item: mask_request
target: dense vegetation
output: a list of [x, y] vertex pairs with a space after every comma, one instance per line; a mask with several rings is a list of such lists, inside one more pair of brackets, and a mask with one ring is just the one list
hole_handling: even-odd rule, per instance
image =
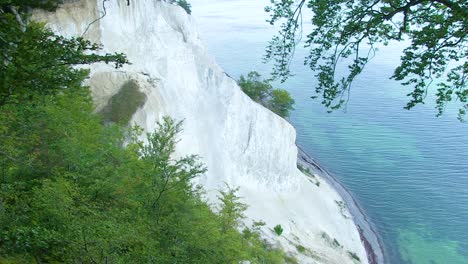
[[241, 75], [238, 81], [239, 85], [246, 94], [253, 100], [261, 104], [272, 111], [280, 116], [285, 118], [289, 116], [291, 110], [294, 110], [293, 106], [295, 102], [287, 91], [282, 89], [274, 89], [268, 80], [262, 80], [261, 75], [257, 72], [253, 71], [253, 72], [248, 73], [247, 78]]
[[[140, 142], [141, 130], [137, 127], [127, 128], [117, 123], [105, 125], [100, 116], [94, 114], [89, 89], [81, 85], [89, 71], [76, 69], [72, 66], [98, 62], [115, 63], [116, 68], [127, 62], [123, 54], [95, 55], [99, 47], [82, 39], [67, 39], [56, 35], [36, 23], [24, 24], [19, 12], [28, 9], [17, 2], [1, 0], [0, 35], [2, 60], [0, 75], [0, 263], [239, 263], [245, 259], [255, 263], [283, 263], [285, 256], [280, 251], [273, 249], [259, 237], [259, 222], [248, 228], [240, 224], [246, 206], [240, 202], [235, 189], [228, 188], [219, 194], [219, 205], [213, 209], [203, 198], [203, 188], [194, 185], [191, 180], [207, 170], [194, 155], [174, 160], [172, 156], [182, 124], [166, 117], [157, 127], [156, 131], [147, 135], [147, 145]], [[44, 7], [53, 9], [55, 1], [39, 1]], [[117, 98], [113, 106], [120, 108]], [[29, 4], [37, 1], [22, 1]]]
[[[459, 119], [462, 120], [468, 110], [468, 1], [436, 0], [309, 0], [271, 0], [271, 5], [265, 9], [271, 14], [269, 23], [281, 25], [279, 34], [273, 38], [267, 48], [266, 59], [275, 61], [274, 75], [284, 81], [289, 75], [289, 65], [296, 46], [302, 42], [309, 52], [304, 59], [304, 64], [310, 67], [318, 81], [313, 98], [320, 97], [323, 104], [331, 110], [337, 109], [345, 104], [353, 81], [362, 71], [370, 59], [375, 56], [378, 46], [399, 42], [408, 41], [400, 59], [400, 65], [396, 67], [392, 78], [411, 88], [406, 109], [410, 109], [425, 102], [428, 94], [433, 94], [438, 115], [442, 114], [448, 103], [452, 103], [459, 108]], [[310, 16], [311, 27], [303, 30], [303, 18]], [[340, 64], [347, 66], [347, 70], [336, 74]], [[310, 12], [303, 16], [306, 11]]]

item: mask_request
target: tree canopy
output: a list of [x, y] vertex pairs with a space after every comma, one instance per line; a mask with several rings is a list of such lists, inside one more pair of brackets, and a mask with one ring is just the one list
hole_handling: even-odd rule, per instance
[[[432, 85], [436, 87], [435, 92], [437, 115], [441, 115], [449, 102], [454, 102], [459, 109], [459, 119], [462, 120], [468, 110], [468, 91], [467, 87], [468, 69], [468, 1], [433, 0], [271, 0], [271, 5], [264, 9], [271, 14], [269, 23], [281, 25], [280, 31], [270, 42], [266, 50], [265, 59], [274, 61], [273, 76], [284, 81], [291, 75], [289, 66], [297, 45], [303, 40], [305, 48], [309, 51], [303, 62], [310, 67], [318, 81], [313, 98], [321, 97], [321, 103], [331, 111], [339, 108], [346, 104], [351, 85], [356, 76], [360, 74], [370, 59], [376, 55], [376, 46], [387, 45], [393, 41], [409, 40], [410, 44], [404, 49], [400, 64], [394, 71], [392, 78], [411, 88], [406, 109], [410, 109], [419, 104], [424, 103]], [[312, 30], [303, 35], [303, 14], [306, 10], [310, 11]], [[339, 63], [347, 63], [348, 71], [342, 76], [338, 76], [336, 70]]]

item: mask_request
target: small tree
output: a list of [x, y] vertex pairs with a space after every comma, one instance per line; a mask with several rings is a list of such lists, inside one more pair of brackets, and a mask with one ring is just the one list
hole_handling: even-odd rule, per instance
[[264, 102], [268, 96], [268, 95], [273, 88], [267, 81], [261, 80], [261, 76], [257, 71], [253, 71], [248, 74], [246, 79], [242, 74], [240, 77], [238, 83], [242, 90], [246, 94], [253, 100], [260, 103]]
[[158, 122], [156, 131], [153, 133], [148, 133], [147, 138], [148, 144], [143, 146], [141, 150], [141, 154], [143, 162], [148, 162], [153, 169], [147, 172], [152, 179], [152, 185], [151, 192], [148, 196], [148, 203], [154, 210], [160, 210], [161, 200], [165, 193], [178, 187], [187, 189], [192, 187], [191, 180], [203, 173], [206, 172], [206, 168], [198, 161], [198, 156], [194, 155], [187, 156], [179, 159], [172, 159], [171, 155], [175, 152], [175, 148], [178, 141], [176, 137], [182, 130], [182, 121], [177, 122], [167, 116], [163, 118], [163, 122]]
[[219, 216], [222, 224], [221, 229], [224, 234], [228, 229], [233, 227], [237, 228], [240, 224], [240, 221], [245, 218], [244, 213], [248, 206], [239, 201], [241, 199], [237, 195], [239, 188], [232, 188], [226, 184], [227, 190], [223, 192], [223, 190], [219, 191], [218, 199], [219, 199], [221, 203], [219, 209]]
[[287, 91], [282, 89], [274, 89], [271, 94], [271, 98], [268, 103], [268, 108], [279, 115], [283, 117], [288, 117], [290, 113], [291, 110], [294, 110], [293, 106], [295, 102]]
[[279, 224], [275, 226], [273, 230], [274, 230], [275, 233], [279, 236], [281, 236], [283, 232], [283, 229], [281, 225]]
[[262, 80], [260, 75], [257, 71], [253, 71], [248, 74], [246, 79], [242, 74], [240, 77], [238, 83], [244, 93], [248, 95], [251, 99], [261, 104], [275, 113], [284, 118], [289, 116], [291, 110], [294, 110], [293, 106], [295, 102], [287, 91], [282, 89], [274, 89], [268, 80]]

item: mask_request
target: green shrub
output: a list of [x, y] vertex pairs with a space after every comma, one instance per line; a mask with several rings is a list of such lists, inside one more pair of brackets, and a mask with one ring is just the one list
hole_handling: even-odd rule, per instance
[[333, 241], [333, 243], [332, 243], [334, 247], [341, 247], [341, 245], [338, 240], [334, 238]]
[[275, 233], [279, 236], [281, 236], [283, 232], [283, 229], [281, 225], [279, 224], [277, 225], [273, 228], [273, 229]]
[[263, 104], [266, 100], [268, 98], [269, 94], [273, 88], [270, 83], [266, 81], [261, 79], [261, 75], [255, 71], [251, 71], [253, 72], [248, 73], [247, 78], [242, 75], [240, 77], [238, 83], [244, 93], [248, 95], [253, 101]]
[[296, 245], [296, 248], [298, 252], [303, 253], [307, 250], [306, 249], [304, 246], [300, 245]]
[[291, 110], [294, 110], [293, 106], [295, 102], [287, 91], [282, 89], [274, 89], [271, 93], [271, 98], [268, 103], [267, 108], [274, 112], [282, 117], [288, 117], [290, 113]]
[[255, 71], [251, 71], [245, 78], [242, 74], [238, 81], [238, 83], [244, 93], [250, 97], [251, 99], [269, 109], [278, 115], [284, 118], [289, 117], [291, 110], [294, 110], [293, 106], [295, 102], [287, 91], [282, 89], [274, 89], [268, 80], [261, 79], [261, 75]]
[[348, 254], [350, 257], [351, 258], [354, 260], [359, 261], [357, 262], [361, 262], [360, 258], [358, 257], [356, 253], [349, 251], [348, 250]]
[[300, 164], [297, 164], [297, 168], [303, 173], [309, 176], [313, 176], [312, 171], [311, 173], [310, 168], [306, 168]]
[[189, 3], [185, 0], [177, 0], [176, 3], [178, 5], [184, 9], [188, 14], [191, 14], [192, 10], [191, 12], [191, 4]]
[[295, 257], [290, 255], [285, 255], [284, 258], [284, 263], [289, 264], [297, 264], [299, 263]]

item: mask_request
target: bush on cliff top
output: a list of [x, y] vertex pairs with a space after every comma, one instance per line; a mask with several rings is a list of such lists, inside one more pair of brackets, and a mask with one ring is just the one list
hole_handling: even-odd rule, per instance
[[293, 106], [295, 102], [291, 96], [286, 90], [280, 89], [274, 89], [268, 80], [262, 80], [261, 75], [257, 72], [252, 70], [245, 78], [242, 74], [237, 82], [242, 89], [250, 98], [256, 102], [261, 104], [275, 113], [284, 118], [289, 117], [290, 111], [295, 110]]
[[192, 11], [191, 10], [191, 4], [185, 0], [171, 0], [171, 3], [174, 3], [178, 5], [184, 9], [187, 13], [188, 14], [190, 15]]

